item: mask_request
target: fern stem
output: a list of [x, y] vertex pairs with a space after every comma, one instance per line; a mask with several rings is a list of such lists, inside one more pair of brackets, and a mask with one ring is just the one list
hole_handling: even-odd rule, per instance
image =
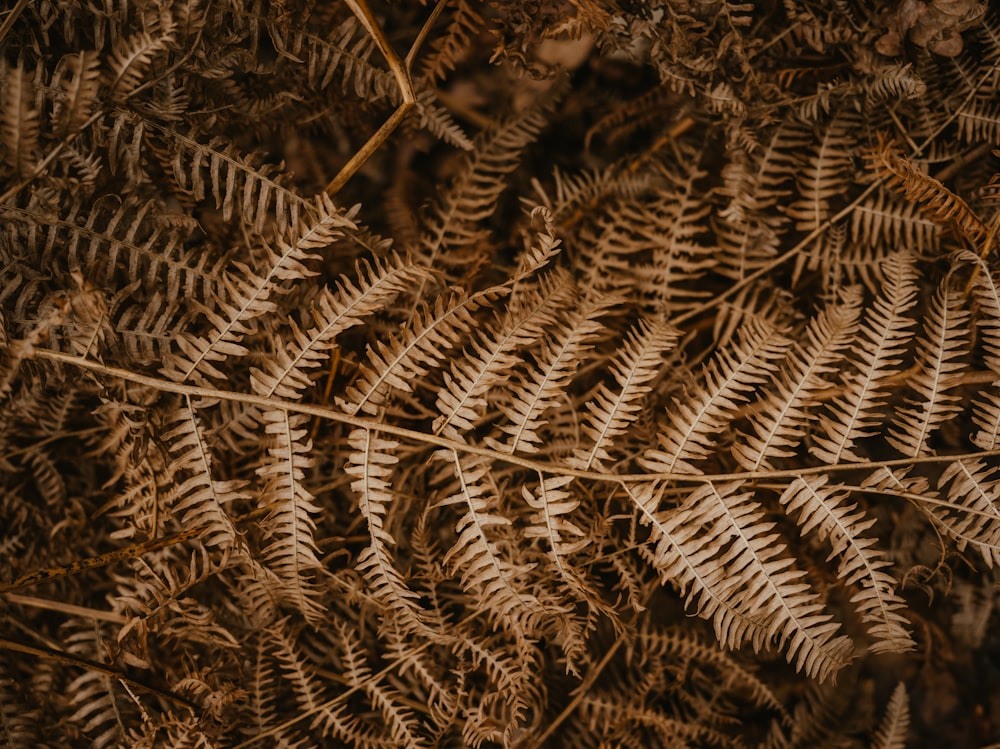
[[61, 363], [180, 395], [239, 402], [267, 409], [276, 409], [308, 415], [417, 442], [484, 457], [536, 471], [588, 480], [620, 483], [626, 482], [671, 481], [701, 484], [716, 482], [785, 478], [792, 479], [803, 475], [886, 467], [911, 466], [920, 463], [940, 463], [1000, 456], [1000, 448], [961, 454], [933, 455], [874, 462], [852, 462], [793, 469], [695, 475], [680, 473], [651, 472], [618, 474], [589, 470], [582, 470], [505, 453], [489, 448], [456, 441], [436, 435], [348, 414], [325, 407], [244, 393], [196, 386], [144, 375], [61, 352], [36, 348], [31, 353], [32, 357]]

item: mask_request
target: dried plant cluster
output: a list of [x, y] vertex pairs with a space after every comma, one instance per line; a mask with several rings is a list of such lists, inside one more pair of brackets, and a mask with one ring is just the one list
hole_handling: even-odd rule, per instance
[[973, 745], [998, 740], [989, 659], [1000, 543], [1000, 272], [997, 257], [1000, 115], [1000, 13], [970, 0], [865, 3], [858, 0], [520, 0], [358, 3], [299, 0], [19, 0], [0, 16], [0, 745], [19, 747], [765, 747]]

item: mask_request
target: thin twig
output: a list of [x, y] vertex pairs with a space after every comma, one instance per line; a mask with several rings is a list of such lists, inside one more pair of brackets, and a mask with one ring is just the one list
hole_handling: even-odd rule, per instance
[[9, 13], [2, 26], [0, 26], [0, 42], [2, 42], [22, 12], [32, 0], [18, 0], [17, 4]]
[[28, 645], [0, 637], [0, 650], [8, 650], [51, 660], [104, 674], [114, 679], [119, 680], [132, 687], [136, 687], [187, 708], [197, 715], [201, 713], [201, 708], [193, 702], [167, 690], [127, 676], [120, 671], [98, 662], [83, 658], [60, 651]]
[[9, 592], [3, 595], [7, 602], [33, 608], [55, 611], [72, 616], [88, 618], [123, 625], [127, 623], [127, 618], [118, 613], [90, 608], [53, 600]]
[[399, 86], [402, 102], [384, 123], [350, 159], [324, 190], [330, 196], [335, 196], [351, 177], [360, 169], [396, 128], [414, 106], [416, 99], [409, 73], [389, 43], [372, 14], [365, 0], [345, 0], [351, 10], [372, 37], [383, 56]]

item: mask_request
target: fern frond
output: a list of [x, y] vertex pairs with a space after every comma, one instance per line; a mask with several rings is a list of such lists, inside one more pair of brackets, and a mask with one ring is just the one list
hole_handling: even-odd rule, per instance
[[732, 419], [740, 403], [745, 402], [757, 387], [767, 382], [778, 368], [777, 361], [784, 357], [791, 343], [765, 322], [752, 317], [740, 332], [739, 342], [718, 351], [712, 361], [705, 365], [700, 386], [695, 386], [682, 400], [675, 400], [674, 407], [668, 411], [668, 422], [658, 433], [659, 449], [649, 449], [639, 461], [642, 466], [652, 472], [667, 472], [702, 473], [690, 462], [708, 457], [717, 444], [717, 436]]
[[[128, 701], [116, 692], [116, 681], [108, 674], [92, 669], [77, 676], [66, 687], [76, 710], [67, 720], [72, 724], [77, 724], [91, 741], [91, 746], [98, 749], [117, 745], [126, 733], [126, 727], [132, 720]], [[102, 633], [96, 622], [72, 620], [70, 624], [70, 633], [66, 638], [66, 651], [73, 655], [106, 664], [108, 643], [113, 639]]]
[[354, 16], [349, 16], [332, 31], [329, 38], [304, 31], [291, 24], [269, 23], [267, 28], [278, 48], [292, 59], [304, 62], [307, 82], [311, 89], [322, 91], [338, 82], [341, 94], [352, 94], [368, 101], [382, 99], [393, 100], [398, 94], [398, 88], [389, 72], [372, 64], [371, 58], [376, 48], [375, 41]]
[[648, 172], [638, 172], [625, 168], [620, 164], [613, 164], [599, 171], [586, 171], [569, 176], [556, 167], [552, 176], [554, 184], [551, 196], [536, 178], [531, 181], [537, 196], [537, 200], [524, 200], [530, 205], [543, 205], [551, 211], [554, 223], [561, 227], [575, 224], [596, 208], [616, 198], [636, 198], [658, 182]]
[[425, 129], [440, 140], [464, 151], [470, 151], [475, 148], [475, 144], [453, 118], [450, 112], [439, 103], [435, 91], [417, 84], [415, 88], [416, 100], [414, 104], [414, 111], [418, 120], [418, 126]]
[[444, 563], [460, 576], [462, 586], [480, 600], [495, 625], [511, 631], [519, 638], [532, 629], [541, 607], [535, 596], [527, 590], [521, 579], [533, 566], [508, 561], [488, 534], [489, 528], [511, 525], [511, 520], [498, 512], [498, 498], [489, 484], [490, 460], [474, 456], [461, 456], [451, 448], [437, 452], [438, 457], [448, 463], [454, 475], [453, 493], [438, 502], [438, 506], [458, 506], [463, 513], [456, 527], [458, 539], [445, 555]]
[[894, 196], [884, 188], [880, 188], [854, 207], [851, 212], [851, 236], [854, 241], [863, 245], [883, 246], [894, 249], [902, 247], [915, 254], [932, 254], [939, 244], [940, 225], [922, 215], [917, 205]]
[[263, 647], [278, 663], [285, 682], [291, 687], [297, 703], [303, 711], [310, 712], [317, 711], [326, 701], [326, 693], [312, 666], [298, 647], [294, 631], [290, 629], [287, 618], [276, 622], [262, 632]]
[[336, 284], [336, 292], [324, 286], [312, 308], [313, 326], [307, 332], [291, 325], [291, 341], [277, 347], [273, 357], [266, 360], [263, 370], [256, 368], [251, 369], [251, 382], [255, 391], [261, 396], [297, 400], [312, 383], [306, 371], [320, 366], [326, 359], [338, 335], [381, 310], [398, 295], [426, 276], [426, 270], [393, 254], [387, 260], [358, 263], [355, 275], [356, 281], [343, 274]]
[[910, 718], [907, 692], [904, 683], [900, 682], [894, 690], [888, 705], [871, 744], [871, 749], [905, 749]]
[[14, 663], [5, 658], [0, 664], [0, 737], [8, 747], [29, 747], [38, 746], [42, 744], [40, 732], [43, 723], [40, 709], [29, 705], [26, 691], [21, 683], [20, 674], [14, 669]]
[[809, 421], [808, 409], [816, 405], [816, 395], [830, 384], [823, 376], [837, 371], [833, 364], [841, 359], [841, 352], [851, 340], [856, 330], [859, 311], [857, 296], [842, 303], [828, 307], [811, 320], [805, 331], [805, 341], [797, 343], [778, 376], [775, 389], [765, 401], [766, 407], [750, 419], [753, 434], [743, 434], [733, 447], [733, 455], [745, 469], [753, 471], [771, 467], [771, 459], [793, 456], [795, 448], [804, 435]]
[[973, 288], [978, 307], [977, 323], [982, 333], [982, 344], [984, 352], [984, 360], [988, 367], [995, 372], [1000, 381], [1000, 279], [983, 258], [976, 254], [967, 250], [960, 250], [956, 255], [956, 264], [972, 268], [972, 278]]
[[[287, 176], [280, 174], [279, 168], [272, 164], [260, 164], [260, 154], [243, 154], [235, 144], [221, 137], [215, 137], [206, 144], [199, 142], [196, 131], [185, 134], [154, 121], [141, 120], [134, 126], [139, 137], [147, 127], [168, 141], [167, 148], [174, 156], [166, 164], [179, 193], [197, 201], [205, 200], [210, 194], [224, 221], [231, 221], [238, 206], [241, 220], [262, 235], [272, 221], [280, 234], [295, 229], [311, 210], [310, 204], [287, 186]], [[125, 130], [132, 117], [120, 112], [116, 117], [115, 130]], [[320, 221], [324, 218], [322, 203]]]
[[538, 363], [509, 387], [512, 403], [500, 405], [509, 422], [500, 424], [499, 430], [508, 436], [504, 441], [489, 436], [486, 441], [490, 446], [505, 453], [512, 454], [518, 451], [537, 452], [541, 437], [538, 432], [544, 424], [543, 414], [559, 402], [590, 344], [604, 328], [596, 319], [607, 313], [617, 300], [613, 298], [603, 298], [583, 303], [549, 332], [550, 338], [544, 342], [542, 352], [536, 357]]
[[412, 391], [412, 383], [425, 376], [474, 325], [473, 313], [484, 304], [489, 304], [506, 290], [495, 287], [466, 298], [450, 298], [438, 297], [434, 307], [418, 310], [407, 326], [397, 335], [368, 349], [368, 364], [362, 365], [358, 381], [348, 389], [342, 406], [350, 413], [376, 414], [394, 389], [407, 393]]
[[884, 570], [892, 564], [882, 559], [882, 553], [874, 547], [876, 540], [859, 536], [875, 524], [875, 519], [866, 517], [856, 504], [848, 504], [846, 493], [837, 493], [837, 485], [828, 485], [827, 476], [796, 479], [781, 495], [780, 500], [787, 513], [794, 518], [804, 536], [814, 536], [820, 541], [829, 541], [833, 549], [830, 558], [838, 555], [841, 559], [836, 576], [848, 586], [860, 586], [861, 590], [850, 599], [875, 641], [870, 647], [871, 652], [903, 652], [913, 649], [915, 645], [906, 628], [907, 621], [900, 611], [906, 605], [895, 593], [897, 582]]
[[982, 101], [978, 101], [974, 99], [957, 114], [957, 121], [960, 135], [967, 143], [975, 143], [986, 142], [995, 143], [1000, 142], [1000, 106], [993, 99]]
[[242, 545], [241, 537], [226, 509], [227, 505], [248, 498], [240, 481], [215, 479], [212, 468], [212, 451], [191, 398], [186, 395], [181, 405], [167, 417], [164, 431], [161, 438], [174, 458], [174, 469], [181, 474], [173, 493], [175, 497], [174, 511], [180, 514], [184, 528], [203, 528], [202, 540], [207, 545], [229, 550]]
[[[579, 507], [579, 500], [573, 498], [573, 494], [564, 488], [574, 480], [572, 476], [556, 476], [546, 477], [539, 472], [537, 485], [522, 485], [522, 498], [536, 512], [528, 518], [531, 524], [525, 531], [525, 538], [544, 538], [552, 551], [560, 570], [566, 578], [575, 577], [567, 571], [562, 558], [578, 552], [587, 547], [591, 541], [585, 532], [565, 517]], [[575, 538], [568, 540], [567, 535]]]
[[395, 545], [395, 540], [385, 526], [388, 513], [393, 497], [389, 481], [393, 467], [399, 460], [393, 453], [400, 443], [379, 437], [372, 430], [356, 429], [349, 434], [348, 442], [352, 449], [345, 472], [354, 478], [350, 487], [358, 497], [360, 510], [368, 525], [370, 543], [358, 557], [357, 567], [375, 598], [382, 602], [386, 611], [391, 613], [399, 627], [406, 632], [426, 632], [428, 629], [417, 603], [419, 596], [408, 587], [394, 564], [389, 547]]
[[164, 207], [156, 202], [126, 198], [109, 213], [97, 205], [87, 213], [81, 213], [81, 205], [75, 201], [58, 214], [53, 214], [41, 206], [30, 202], [26, 209], [11, 205], [0, 208], [0, 216], [19, 225], [35, 225], [36, 231], [24, 238], [53, 266], [65, 264], [71, 269], [79, 269], [90, 282], [102, 285], [114, 283], [118, 274], [125, 270], [137, 277], [144, 275], [144, 286], [158, 286], [167, 300], [176, 300], [183, 296], [212, 295], [220, 282], [221, 274], [213, 261], [204, 253], [197, 253], [184, 247], [188, 234], [183, 226], [175, 227], [153, 217], [163, 216]]
[[278, 310], [271, 296], [286, 289], [284, 285], [315, 274], [305, 263], [316, 257], [308, 251], [329, 244], [341, 235], [341, 228], [354, 225], [349, 219], [338, 212], [324, 195], [316, 221], [305, 222], [298, 229], [294, 245], [278, 240], [279, 254], [266, 247], [268, 266], [264, 275], [259, 275], [244, 263], [235, 263], [237, 272], [229, 274], [225, 284], [224, 299], [219, 300], [220, 312], [207, 309], [206, 314], [214, 330], [206, 337], [188, 333], [175, 338], [181, 353], [170, 357], [160, 372], [169, 378], [181, 382], [198, 375], [222, 379], [225, 375], [214, 366], [231, 356], [242, 357], [249, 351], [240, 343], [245, 336], [253, 331], [253, 320]]
[[[55, 134], [60, 138], [69, 138], [77, 133], [90, 116], [97, 99], [100, 83], [100, 57], [96, 50], [85, 50], [75, 54], [66, 55], [60, 62], [60, 69], [53, 81], [53, 86], [61, 85], [63, 95], [55, 100], [52, 113]], [[60, 77], [58, 73], [64, 73], [67, 68], [70, 75], [67, 79]]]
[[161, 35], [155, 36], [143, 31], [125, 40], [121, 40], [114, 46], [106, 82], [109, 89], [108, 99], [115, 104], [120, 104], [126, 101], [132, 93], [141, 83], [150, 65], [155, 57], [170, 49], [174, 39], [174, 23], [167, 15], [168, 23], [163, 26]]
[[3, 161], [12, 171], [15, 177], [21, 179], [31, 176], [34, 172], [38, 157], [40, 118], [36, 104], [31, 72], [19, 65], [2, 71], [4, 83], [0, 105], [0, 142], [3, 146]]
[[519, 294], [519, 311], [515, 313], [508, 312], [492, 329], [484, 326], [478, 336], [469, 345], [464, 355], [453, 361], [449, 372], [444, 373], [444, 384], [437, 392], [437, 407], [440, 414], [435, 420], [433, 427], [435, 433], [456, 436], [461, 432], [473, 429], [475, 421], [481, 417], [487, 405], [486, 397], [490, 390], [502, 387], [509, 381], [521, 359], [514, 351], [542, 338], [546, 330], [556, 324], [558, 311], [573, 301], [574, 289], [567, 273], [553, 273], [547, 277], [533, 293]]
[[908, 159], [896, 152], [893, 142], [880, 135], [879, 144], [869, 152], [868, 157], [873, 169], [909, 202], [917, 204], [926, 216], [940, 225], [953, 229], [960, 237], [964, 237], [975, 247], [986, 238], [989, 229], [963, 199], [954, 193], [937, 180], [920, 170]]
[[426, 55], [421, 64], [421, 76], [432, 82], [445, 78], [448, 72], [455, 69], [471, 44], [473, 36], [479, 32], [484, 23], [483, 19], [466, 0], [452, 0], [448, 5], [449, 18], [443, 34], [431, 42], [432, 52]]
[[[650, 261], [634, 267], [625, 266], [626, 284], [633, 284], [639, 278], [641, 298], [660, 314], [667, 315], [678, 309], [690, 306], [691, 300], [704, 296], [695, 290], [699, 278], [717, 263], [713, 248], [706, 238], [705, 220], [712, 210], [701, 185], [706, 173], [692, 166], [682, 166], [675, 174], [663, 168], [669, 187], [661, 191], [657, 200], [623, 203], [619, 210], [627, 230], [624, 234], [621, 250], [609, 253], [626, 256], [645, 251], [650, 252]], [[604, 269], [597, 263], [596, 272], [601, 273]]]
[[321, 567], [314, 535], [316, 524], [314, 519], [321, 511], [313, 496], [303, 485], [307, 471], [315, 465], [315, 458], [310, 456], [311, 442], [306, 439], [308, 417], [283, 410], [270, 410], [261, 415], [264, 431], [269, 437], [266, 454], [256, 472], [265, 483], [257, 499], [258, 506], [268, 512], [263, 523], [267, 545], [263, 552], [265, 563], [280, 581], [280, 597], [296, 607], [310, 621], [319, 622], [325, 609], [318, 603], [314, 577]]
[[961, 292], [950, 287], [946, 278], [932, 301], [925, 318], [924, 331], [918, 340], [917, 362], [920, 369], [910, 376], [910, 384], [919, 396], [919, 400], [908, 399], [909, 406], [898, 410], [886, 437], [887, 442], [905, 455], [916, 457], [930, 452], [928, 441], [932, 433], [953, 414], [959, 412], [958, 397], [948, 392], [957, 386], [956, 377], [968, 348], [967, 327], [969, 317]]
[[641, 401], [652, 389], [649, 384], [661, 373], [664, 355], [676, 345], [677, 332], [665, 323], [649, 323], [642, 319], [626, 337], [619, 352], [609, 366], [609, 372], [617, 384], [617, 392], [602, 382], [593, 398], [585, 405], [588, 412], [582, 432], [593, 444], [588, 448], [575, 448], [569, 464], [586, 471], [594, 467], [603, 469], [606, 463], [615, 460], [609, 452], [616, 440], [636, 419], [641, 409]]
[[[720, 687], [725, 690], [732, 688], [747, 689], [751, 694], [755, 705], [778, 714], [783, 725], [791, 722], [778, 696], [761, 675], [749, 669], [733, 657], [712, 644], [699, 634], [682, 626], [672, 625], [662, 628], [655, 625], [646, 625], [638, 632], [636, 653], [630, 657], [633, 661], [638, 658], [651, 659], [685, 673], [694, 668], [710, 679], [716, 674], [725, 676], [722, 684], [701, 682], [695, 674], [690, 681], [699, 685], [704, 684], [717, 695]], [[690, 686], [686, 682], [680, 686], [685, 690]]]
[[487, 742], [504, 743], [526, 719], [529, 710], [538, 710], [543, 699], [541, 686], [530, 676], [537, 660], [534, 649], [521, 647], [520, 643], [503, 640], [496, 643], [497, 637], [481, 640], [460, 632], [461, 641], [456, 650], [463, 658], [468, 658], [475, 669], [484, 671], [493, 690], [483, 690], [481, 699], [475, 700], [462, 728], [462, 737], [466, 745], [480, 748]]
[[996, 475], [996, 469], [977, 460], [975, 461], [953, 461], [940, 477], [938, 484], [943, 490], [945, 486], [952, 505], [947, 507], [935, 506], [932, 511], [946, 533], [955, 539], [960, 549], [970, 545], [979, 552], [989, 567], [1000, 563], [1000, 479]]
[[814, 230], [823, 224], [831, 213], [831, 199], [842, 195], [851, 178], [853, 131], [858, 122], [852, 117], [840, 115], [826, 126], [820, 137], [808, 154], [804, 156], [796, 180], [799, 197], [788, 206], [787, 213], [795, 222], [795, 230], [807, 232]]
[[885, 390], [885, 382], [897, 372], [912, 334], [913, 321], [907, 314], [916, 304], [916, 274], [911, 257], [893, 256], [882, 264], [886, 282], [883, 292], [868, 309], [866, 319], [858, 331], [862, 342], [851, 346], [852, 360], [857, 371], [847, 376], [846, 386], [828, 407], [828, 413], [822, 415], [810, 451], [824, 462], [835, 464], [846, 460], [857, 461], [862, 459], [855, 450], [855, 440], [875, 435], [880, 421], [877, 415], [888, 394]]
[[973, 408], [973, 420], [980, 429], [972, 438], [974, 444], [984, 450], [994, 450], [1000, 448], [1000, 394], [987, 391], [982, 395], [981, 399], [975, 402]]
[[533, 230], [530, 241], [526, 241], [526, 248], [519, 254], [517, 268], [512, 277], [511, 305], [516, 307], [519, 298], [518, 291], [524, 280], [550, 263], [562, 251], [561, 242], [551, 211], [543, 206], [535, 206], [529, 213], [529, 223]]
[[[361, 640], [360, 633], [347, 624], [335, 623], [327, 637], [332, 641], [333, 658], [349, 687], [356, 689], [367, 696], [371, 706], [382, 719], [377, 731], [346, 738], [359, 746], [391, 746], [421, 749], [428, 746], [425, 737], [425, 729], [405, 700], [394, 687], [372, 671], [369, 656]], [[332, 727], [328, 721], [318, 716], [312, 725], [327, 724], [327, 730]], [[357, 726], [362, 729], [366, 726], [366, 721]]]
[[646, 555], [665, 582], [672, 581], [699, 616], [712, 621], [718, 640], [727, 647], [737, 648], [749, 641], [758, 652], [762, 647], [776, 645], [797, 669], [823, 681], [848, 663], [851, 646], [848, 637], [834, 637], [839, 626], [823, 610], [822, 602], [803, 579], [804, 573], [792, 568], [792, 560], [785, 555], [785, 549], [761, 505], [750, 500], [751, 493], [739, 493], [740, 483], [705, 484], [695, 489], [678, 509], [657, 513], [652, 487], [629, 490], [643, 523], [650, 525], [655, 548]]
[[452, 179], [450, 189], [440, 197], [428, 219], [420, 252], [429, 266], [435, 267], [452, 258], [465, 258], [463, 249], [485, 237], [480, 222], [492, 215], [497, 207], [497, 200], [506, 187], [504, 177], [517, 168], [522, 151], [535, 139], [547, 122], [547, 108], [553, 103], [548, 96], [546, 102], [529, 108], [517, 116], [497, 124], [475, 137], [473, 150], [466, 157], [461, 172]]

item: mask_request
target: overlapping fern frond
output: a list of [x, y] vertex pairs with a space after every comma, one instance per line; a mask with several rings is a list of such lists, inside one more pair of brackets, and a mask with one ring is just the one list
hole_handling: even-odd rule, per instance
[[411, 747], [803, 746], [958, 742], [928, 718], [942, 668], [959, 685], [954, 710], [987, 732], [989, 704], [963, 691], [965, 667], [996, 642], [988, 627], [1000, 554], [1000, 280], [997, 245], [997, 14], [970, 0], [928, 4], [921, 14], [832, 1], [669, 3], [394, 2], [60, 2], [18, 2], [0, 16], [0, 700], [0, 740], [16, 746]]

